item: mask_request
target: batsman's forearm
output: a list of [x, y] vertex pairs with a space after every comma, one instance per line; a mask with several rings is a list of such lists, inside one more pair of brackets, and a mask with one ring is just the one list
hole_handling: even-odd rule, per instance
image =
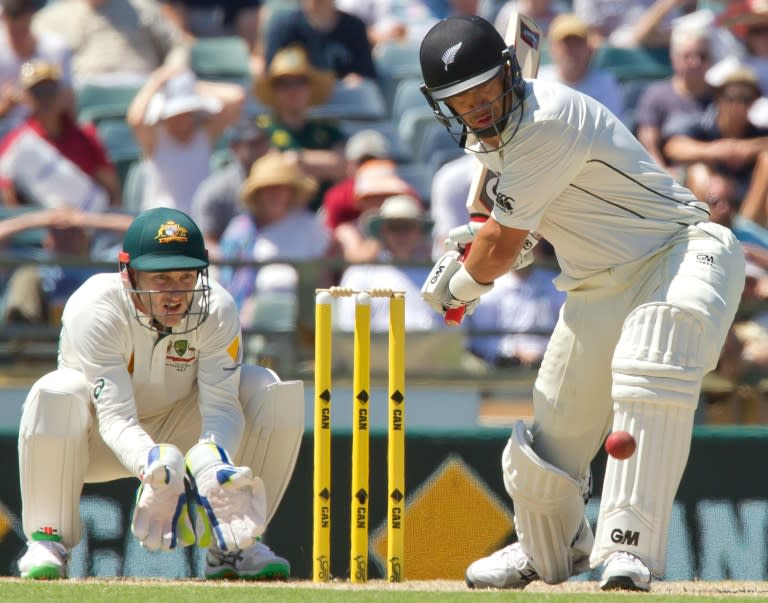
[[472, 251], [465, 259], [465, 268], [478, 283], [491, 283], [502, 275], [511, 270], [522, 248], [526, 233], [522, 231], [515, 231], [523, 236], [511, 236], [507, 233], [502, 233], [501, 228], [494, 220], [489, 220], [481, 229], [473, 242]]

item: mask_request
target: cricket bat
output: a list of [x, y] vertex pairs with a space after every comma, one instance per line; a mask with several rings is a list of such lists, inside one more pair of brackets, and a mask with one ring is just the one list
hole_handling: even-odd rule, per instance
[[[516, 57], [521, 68], [521, 73], [524, 78], [533, 78], [537, 75], [541, 58], [541, 44], [543, 36], [542, 31], [532, 18], [514, 12], [510, 17], [505, 37], [505, 42], [514, 46]], [[496, 194], [496, 187], [499, 177], [479, 162], [474, 172], [466, 205], [470, 216], [470, 221], [485, 221], [489, 216], [493, 207]], [[461, 307], [447, 310], [445, 316], [446, 324], [455, 326], [461, 323], [466, 308]], [[471, 244], [467, 244], [463, 254], [463, 258], [468, 254]]]

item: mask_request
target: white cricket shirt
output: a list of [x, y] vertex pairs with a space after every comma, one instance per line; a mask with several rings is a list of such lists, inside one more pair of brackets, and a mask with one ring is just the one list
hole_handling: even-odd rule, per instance
[[658, 248], [683, 226], [708, 220], [708, 209], [695, 196], [656, 164], [641, 144], [622, 123], [598, 102], [559, 83], [533, 80], [527, 82], [523, 113], [512, 113], [504, 135], [505, 139], [517, 127], [513, 139], [499, 151], [474, 155], [500, 177], [492, 217], [503, 226], [540, 232], [553, 246], [563, 275], [577, 280], [642, 257]]
[[[70, 297], [63, 311], [58, 365], [82, 372], [92, 388], [91, 400], [94, 405], [100, 435], [126, 468], [136, 474], [146, 461], [148, 450], [155, 444], [140, 424], [141, 419], [166, 413], [178, 402], [198, 391], [198, 403], [202, 419], [201, 438], [212, 438], [232, 454], [238, 449], [244, 422], [242, 409], [238, 399], [242, 350], [237, 308], [230, 294], [211, 280], [210, 314], [199, 328], [188, 333], [160, 336], [158, 332], [142, 326], [136, 318], [133, 303], [124, 289], [119, 273], [107, 273], [92, 276]], [[200, 308], [200, 300], [197, 295], [191, 305]], [[149, 316], [142, 316], [142, 323], [149, 324]]]

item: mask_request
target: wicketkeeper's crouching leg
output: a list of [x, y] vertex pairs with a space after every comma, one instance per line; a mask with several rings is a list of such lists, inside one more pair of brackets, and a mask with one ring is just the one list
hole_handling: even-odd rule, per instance
[[[239, 449], [235, 456], [235, 463], [250, 468], [253, 476], [258, 476], [263, 488], [263, 531], [272, 518], [285, 492], [294, 470], [304, 429], [304, 404], [303, 383], [299, 381], [281, 382], [274, 372], [265, 368], [247, 365], [242, 367], [240, 394], [246, 420], [246, 424]], [[287, 560], [274, 554], [264, 543], [258, 540], [249, 546], [232, 545], [220, 537], [214, 528], [206, 561], [205, 576], [212, 579], [230, 578], [259, 579], [288, 578], [291, 566]]]
[[55, 579], [66, 575], [67, 552], [80, 541], [81, 523], [79, 511], [79, 500], [88, 464], [88, 434], [91, 418], [88, 407], [89, 393], [87, 383], [80, 373], [69, 369], [59, 369], [40, 378], [33, 386], [24, 402], [19, 435], [19, 463], [23, 529], [29, 541], [27, 551], [18, 563], [21, 576], [39, 579]]
[[[291, 568], [288, 561], [274, 554], [260, 539], [283, 496], [294, 469], [304, 428], [304, 406], [303, 385], [301, 381], [283, 382], [271, 371], [255, 366], [243, 366], [240, 393], [246, 423], [240, 447], [232, 460], [228, 452], [211, 442], [197, 443], [184, 455], [174, 442], [190, 441], [190, 433], [149, 434], [167, 441], [152, 448], [143, 469], [131, 526], [134, 534], [150, 550], [166, 550], [195, 543], [209, 548], [206, 563], [206, 577], [260, 579], [288, 577]], [[24, 530], [29, 540], [27, 551], [19, 562], [20, 575], [31, 578], [57, 578], [66, 576], [67, 553], [79, 542], [82, 530], [78, 503], [89, 465], [89, 436], [94, 428], [88, 384], [79, 372], [61, 368], [39, 379], [25, 400], [20, 428], [19, 451]], [[100, 459], [100, 463], [115, 467], [99, 473], [106, 480], [131, 475], [115, 460]], [[179, 428], [200, 432], [199, 416], [190, 416]]]

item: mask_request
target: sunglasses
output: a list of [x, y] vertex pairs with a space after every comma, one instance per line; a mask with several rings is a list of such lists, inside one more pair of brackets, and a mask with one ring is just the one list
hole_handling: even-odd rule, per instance
[[59, 92], [60, 88], [58, 83], [50, 81], [46, 81], [34, 85], [27, 91], [35, 98], [49, 98], [54, 96]]
[[392, 233], [402, 233], [411, 232], [417, 230], [421, 230], [422, 226], [419, 222], [410, 220], [386, 220], [382, 226]]
[[737, 103], [745, 105], [749, 105], [753, 103], [758, 98], [754, 95], [744, 94], [723, 94], [721, 97], [722, 100], [729, 103]]

